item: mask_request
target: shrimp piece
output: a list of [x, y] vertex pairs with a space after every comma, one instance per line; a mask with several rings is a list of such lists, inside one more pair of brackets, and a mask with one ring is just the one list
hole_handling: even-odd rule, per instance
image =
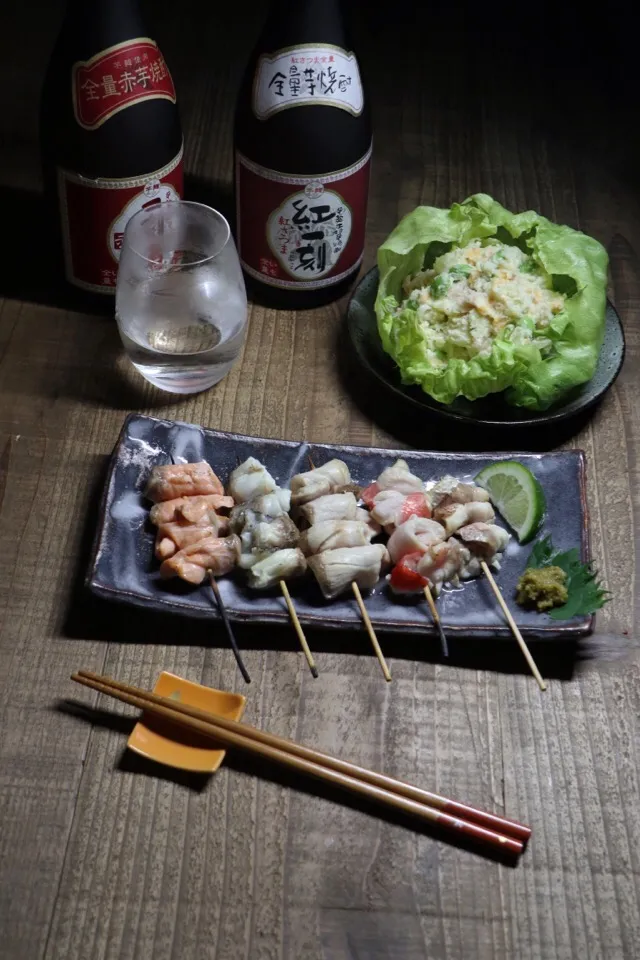
[[448, 541], [432, 544], [424, 554], [417, 566], [417, 572], [428, 580], [431, 587], [437, 590], [445, 583], [450, 582], [457, 583], [460, 572], [468, 562], [470, 558], [470, 551], [454, 538]]
[[178, 551], [175, 555], [163, 561], [160, 568], [161, 578], [168, 579], [176, 576], [192, 584], [197, 585], [203, 582], [209, 570], [217, 577], [227, 574], [236, 566], [240, 557], [241, 544], [238, 536], [233, 535], [223, 538], [208, 536]]
[[445, 530], [441, 524], [431, 519], [415, 516], [411, 516], [406, 522], [397, 527], [391, 536], [387, 545], [392, 562], [397, 563], [405, 555], [416, 552], [425, 553], [431, 544], [445, 540]]
[[431, 505], [426, 491], [414, 492], [406, 495], [394, 490], [384, 490], [377, 494], [373, 502], [372, 515], [379, 522], [383, 521], [385, 532], [391, 535], [397, 527], [402, 524], [412, 516], [431, 518]]
[[442, 501], [434, 511], [434, 519], [443, 525], [448, 537], [461, 528], [478, 521], [489, 522], [496, 518], [491, 504], [487, 502], [475, 501], [464, 503], [448, 502]]
[[375, 522], [381, 525], [387, 533], [392, 533], [396, 525], [396, 521], [405, 498], [404, 494], [395, 490], [384, 490], [376, 494], [373, 501], [373, 505], [371, 509], [371, 515]]
[[380, 490], [394, 490], [406, 495], [411, 493], [425, 491], [424, 482], [418, 477], [412, 474], [406, 461], [402, 459], [398, 459], [393, 465], [385, 469], [378, 478], [377, 483]]
[[174, 464], [154, 467], [151, 472], [144, 495], [155, 503], [170, 501], [180, 497], [216, 494], [220, 495], [224, 494], [223, 486], [209, 464], [203, 461], [198, 463]]

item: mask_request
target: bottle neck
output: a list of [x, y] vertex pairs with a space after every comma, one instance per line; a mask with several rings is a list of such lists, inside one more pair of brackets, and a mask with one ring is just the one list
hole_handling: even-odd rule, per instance
[[132, 39], [148, 35], [139, 8], [138, 0], [68, 0], [66, 15], [60, 38], [73, 49], [75, 59], [85, 59], [113, 45]]
[[338, 45], [345, 45], [345, 25], [341, 0], [282, 0], [271, 5], [263, 35], [268, 45], [274, 44], [279, 47], [297, 43], [332, 42]]

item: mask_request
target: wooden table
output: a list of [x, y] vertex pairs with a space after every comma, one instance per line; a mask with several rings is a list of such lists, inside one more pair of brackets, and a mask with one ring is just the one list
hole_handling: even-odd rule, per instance
[[[395, 681], [387, 686], [363, 639], [313, 638], [321, 677], [313, 681], [289, 631], [253, 630], [240, 635], [251, 674], [248, 721], [488, 808], [513, 814], [533, 826], [533, 843], [517, 869], [502, 866], [275, 775], [232, 760], [206, 783], [140, 763], [123, 750], [131, 712], [99, 702], [104, 712], [87, 714], [66, 700], [97, 701], [68, 682], [71, 671], [82, 666], [149, 687], [163, 668], [216, 687], [243, 689], [233, 658], [217, 633], [182, 620], [160, 620], [86, 599], [81, 584], [105, 467], [126, 412], [134, 410], [249, 434], [373, 445], [399, 445], [360, 409], [375, 409], [375, 396], [352, 398], [338, 372], [335, 351], [345, 303], [304, 315], [253, 308], [244, 358], [218, 387], [202, 395], [175, 401], [143, 384], [122, 359], [113, 319], [85, 316], [48, 302], [39, 273], [46, 255], [33, 246], [38, 224], [10, 219], [34, 201], [38, 184], [34, 113], [42, 70], [59, 18], [59, 4], [22, 5], [4, 16], [0, 62], [4, 134], [0, 156], [5, 241], [21, 254], [1, 278], [0, 360], [0, 954], [8, 960], [180, 959], [316, 960], [636, 958], [640, 955], [640, 775], [638, 759], [640, 692], [636, 550], [640, 504], [640, 266], [640, 223], [633, 132], [624, 122], [626, 105], [610, 95], [632, 76], [631, 45], [599, 25], [562, 50], [542, 23], [523, 34], [496, 15], [484, 26], [457, 8], [359, 13], [357, 29], [374, 108], [375, 155], [365, 267], [397, 219], [422, 201], [442, 206], [485, 189], [512, 209], [531, 208], [598, 236], [611, 253], [612, 293], [625, 323], [628, 353], [622, 375], [590, 422], [565, 443], [586, 450], [594, 556], [615, 597], [598, 618], [597, 633], [570, 665], [555, 651], [540, 660], [551, 679], [544, 695], [509, 648], [458, 651], [451, 664], [438, 663], [433, 647], [385, 645]], [[232, 103], [242, 65], [261, 18], [258, 0], [222, 13], [213, 3], [185, 4], [178, 17], [169, 1], [149, 5], [181, 95], [188, 167], [202, 194], [224, 203], [230, 186]], [[421, 446], [442, 446], [460, 441], [423, 424]], [[560, 31], [579, 29], [553, 12]]]

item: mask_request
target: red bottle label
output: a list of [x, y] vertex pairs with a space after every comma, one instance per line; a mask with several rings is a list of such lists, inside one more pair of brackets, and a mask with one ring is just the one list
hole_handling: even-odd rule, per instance
[[238, 246], [242, 266], [249, 275], [267, 284], [286, 289], [318, 289], [338, 283], [359, 266], [363, 256], [371, 148], [357, 163], [343, 170], [322, 175], [294, 176], [263, 168], [236, 152], [236, 181]]
[[139, 102], [152, 99], [167, 99], [175, 104], [176, 98], [174, 84], [163, 57], [154, 41], [148, 38], [137, 38], [110, 47], [88, 60], [75, 63], [72, 72], [72, 87], [74, 114], [79, 125], [88, 130], [95, 129], [120, 110]]
[[140, 177], [125, 179], [89, 179], [60, 168], [58, 170], [58, 190], [60, 203], [66, 275], [70, 282], [89, 291], [110, 294], [115, 292], [118, 264], [126, 224], [133, 215], [143, 208], [163, 202], [180, 200], [183, 194], [182, 148], [178, 155], [164, 168]]

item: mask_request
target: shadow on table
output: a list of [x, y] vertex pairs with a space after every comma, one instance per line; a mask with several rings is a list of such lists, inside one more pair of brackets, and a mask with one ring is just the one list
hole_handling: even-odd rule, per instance
[[565, 421], [536, 427], [524, 426], [517, 428], [501, 429], [476, 423], [467, 425], [463, 422], [446, 421], [430, 413], [428, 409], [420, 411], [408, 400], [404, 401], [390, 390], [381, 387], [380, 381], [358, 361], [347, 333], [345, 320], [339, 330], [335, 351], [340, 378], [344, 388], [364, 415], [402, 443], [418, 449], [451, 452], [515, 451], [544, 452], [559, 446], [580, 432], [594, 415], [597, 406]]
[[[144, 757], [125, 747], [119, 756], [116, 766], [118, 770], [166, 780], [200, 793], [206, 786], [210, 775], [180, 770]], [[136, 724], [137, 718], [96, 707], [74, 699], [60, 699], [53, 705], [53, 709], [96, 727], [104, 728], [128, 737]]]
[[[518, 858], [480, 844], [472, 839], [449, 832], [436, 824], [418, 820], [411, 815], [385, 807], [367, 799], [347, 792], [343, 789], [253, 755], [233, 752], [225, 756], [224, 765], [242, 777], [256, 777], [295, 791], [308, 797], [316, 797], [366, 814], [384, 822], [420, 833], [508, 866], [516, 866]], [[198, 793], [202, 792], [208, 784], [211, 775], [187, 772], [144, 758], [125, 747], [116, 764], [117, 770], [166, 780]], [[100, 708], [95, 708], [73, 699], [59, 700], [54, 706], [55, 710], [88, 723], [129, 736], [137, 719]]]
[[[114, 305], [113, 298], [105, 295], [87, 295], [65, 283], [62, 272], [60, 242], [51, 229], [50, 216], [42, 193], [23, 189], [0, 186], [0, 207], [2, 211], [4, 234], [9, 240], [3, 249], [3, 268], [0, 274], [0, 296], [98, 316], [113, 317]], [[233, 222], [233, 194], [229, 185], [188, 175], [185, 180], [185, 195], [187, 199], [213, 206]]]

